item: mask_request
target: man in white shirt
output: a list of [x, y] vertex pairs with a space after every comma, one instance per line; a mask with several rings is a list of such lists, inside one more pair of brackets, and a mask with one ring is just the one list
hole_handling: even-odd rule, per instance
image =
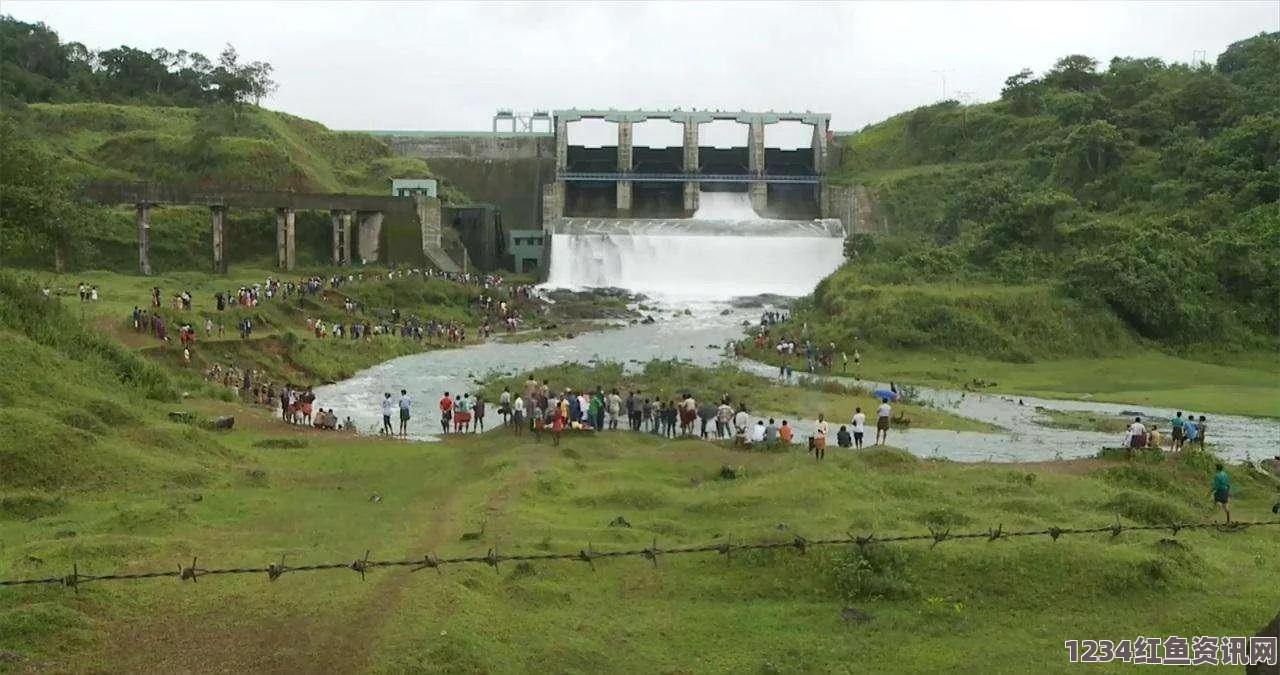
[[732, 436], [733, 431], [732, 426], [734, 412], [731, 406], [729, 406], [727, 400], [723, 400], [716, 410], [716, 425], [717, 439], [727, 436]]
[[765, 439], [766, 429], [764, 420], [759, 420], [756, 426], [752, 428], [751, 443], [754, 444], [762, 444]]
[[860, 407], [856, 407], [855, 412], [852, 418], [852, 424], [853, 428], [852, 432], [855, 449], [862, 449], [865, 430], [866, 415], [862, 412]]
[[814, 445], [814, 454], [816, 460], [820, 461], [825, 458], [826, 438], [829, 428], [827, 423], [823, 414], [820, 414], [815, 428]]
[[503, 418], [503, 426], [509, 425], [510, 420], [512, 401], [512, 396], [508, 387], [505, 387], [499, 398], [499, 411]]
[[392, 393], [386, 392], [381, 403], [381, 411], [383, 418], [383, 424], [382, 433], [386, 435], [392, 435], [394, 431], [392, 424], [392, 418], [395, 408], [395, 403], [392, 399]]
[[518, 393], [515, 397], [510, 409], [512, 414], [512, 428], [515, 435], [520, 435], [523, 433], [525, 424], [525, 401]]
[[411, 416], [411, 400], [407, 393], [407, 390], [402, 389], [399, 401], [400, 436], [407, 436], [407, 426]]
[[877, 411], [877, 428], [876, 445], [882, 445], [887, 443], [887, 435], [890, 425], [891, 409], [888, 398], [883, 398], [882, 402]]
[[1146, 443], [1147, 431], [1142, 422], [1140, 417], [1135, 417], [1135, 421], [1129, 425], [1126, 440], [1126, 446], [1130, 448], [1140, 448], [1145, 447]]

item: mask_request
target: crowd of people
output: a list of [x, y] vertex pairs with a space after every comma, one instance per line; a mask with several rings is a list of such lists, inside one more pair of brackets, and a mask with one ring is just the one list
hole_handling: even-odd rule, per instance
[[1193, 415], [1185, 416], [1181, 410], [1170, 421], [1170, 433], [1167, 441], [1154, 422], [1148, 427], [1139, 416], [1134, 418], [1134, 422], [1129, 424], [1126, 429], [1123, 447], [1131, 449], [1150, 448], [1163, 448], [1167, 445], [1171, 451], [1178, 452], [1196, 443], [1204, 450], [1208, 424], [1206, 417], [1202, 415], [1198, 419]]
[[[628, 391], [625, 398], [617, 388], [607, 392], [601, 387], [553, 391], [548, 380], [540, 382], [530, 377], [519, 392], [505, 386], [497, 399], [497, 412], [502, 418], [502, 426], [517, 435], [532, 433], [538, 441], [544, 433], [549, 433], [556, 445], [564, 431], [614, 431], [622, 429], [672, 438], [690, 436], [730, 440], [740, 447], [772, 447], [792, 444], [795, 432], [788, 420], [753, 418], [743, 402], [734, 403], [728, 394], [717, 403], [699, 402], [689, 392], [673, 398], [645, 397], [641, 391]], [[481, 394], [446, 392], [437, 403], [441, 434], [483, 433], [488, 405]], [[390, 392], [385, 393], [381, 404], [382, 434], [406, 436], [412, 412], [412, 402], [405, 389], [395, 401]], [[838, 447], [863, 449], [867, 423], [867, 415], [858, 406], [847, 424], [841, 426], [836, 435]], [[808, 439], [809, 450], [819, 460], [825, 457], [829, 427], [824, 415], [820, 415], [814, 432]], [[886, 443], [892, 417], [890, 401], [885, 397], [876, 412], [875, 444]], [[397, 431], [392, 423], [398, 412], [400, 425]]]
[[[477, 289], [470, 307], [479, 318], [478, 334], [483, 338], [492, 336], [495, 323], [514, 331], [523, 321], [521, 313], [534, 297], [532, 285], [508, 285], [499, 274], [467, 274], [415, 269], [395, 269], [377, 272], [353, 271], [325, 276], [314, 275], [291, 280], [269, 276], [261, 283], [247, 284], [213, 293], [214, 314], [203, 319], [204, 338], [224, 338], [226, 327], [221, 314], [232, 309], [255, 309], [265, 302], [297, 298], [304, 308], [303, 300], [355, 284], [386, 281], [417, 276], [426, 279], [443, 279]], [[469, 327], [460, 321], [403, 316], [397, 307], [387, 311], [367, 310], [349, 295], [342, 299], [343, 320], [329, 320], [313, 317], [305, 318], [305, 330], [317, 338], [369, 340], [377, 336], [397, 336], [422, 342], [437, 341], [466, 342]], [[215, 364], [204, 372], [206, 379], [236, 389], [245, 400], [265, 405], [285, 405], [284, 392], [293, 390], [259, 382], [255, 370]], [[149, 290], [149, 307], [134, 306], [130, 318], [133, 330], [150, 335], [163, 342], [170, 342], [172, 326], [166, 318], [163, 289], [156, 285]], [[284, 408], [295, 412], [285, 414], [286, 421], [302, 421], [323, 428], [341, 428], [332, 409], [312, 417], [305, 412], [310, 402], [293, 401]], [[200, 333], [198, 321], [181, 321], [177, 333], [184, 362], [190, 363]], [[195, 303], [192, 294], [185, 289], [171, 295], [170, 311], [192, 311]], [[235, 327], [242, 341], [252, 337], [256, 328], [255, 319], [246, 312], [236, 319]], [[81, 301], [97, 301], [98, 287], [81, 282], [77, 290]]]
[[[790, 314], [778, 311], [768, 310], [762, 313], [753, 341], [757, 351], [764, 351], [771, 347], [776, 353], [779, 363], [779, 381], [791, 382], [795, 373], [791, 362], [793, 358], [803, 357], [806, 373], [817, 373], [821, 368], [829, 372], [834, 370], [837, 354], [840, 358], [841, 372], [849, 372], [850, 357], [847, 352], [839, 351], [833, 341], [821, 346], [807, 338], [808, 330], [807, 322], [799, 328], [800, 342], [782, 332], [775, 340], [773, 327], [790, 323]], [[729, 346], [729, 351], [736, 357], [748, 356], [746, 346], [742, 341], [734, 341]], [[854, 376], [861, 363], [861, 353], [856, 348], [853, 354]]]

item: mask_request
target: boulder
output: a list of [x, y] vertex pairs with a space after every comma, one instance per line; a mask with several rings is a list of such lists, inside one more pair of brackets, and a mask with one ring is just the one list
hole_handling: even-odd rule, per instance
[[208, 425], [210, 429], [220, 431], [228, 431], [233, 428], [235, 421], [234, 416], [222, 416], [209, 421]]

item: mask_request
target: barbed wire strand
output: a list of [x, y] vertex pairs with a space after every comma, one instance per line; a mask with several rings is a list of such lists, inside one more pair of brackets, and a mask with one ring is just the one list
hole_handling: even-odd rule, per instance
[[359, 573], [363, 581], [367, 572], [380, 568], [409, 567], [411, 572], [434, 568], [439, 574], [444, 566], [484, 564], [497, 570], [501, 563], [568, 561], [586, 562], [593, 568], [596, 560], [631, 557], [645, 558], [656, 566], [659, 556], [716, 553], [729, 557], [734, 551], [752, 551], [793, 549], [803, 554], [813, 547], [842, 546], [865, 547], [878, 544], [931, 541], [930, 549], [945, 541], [985, 539], [989, 542], [1020, 537], [1048, 537], [1054, 542], [1064, 535], [1109, 534], [1114, 538], [1127, 531], [1170, 531], [1176, 537], [1181, 530], [1216, 529], [1223, 532], [1238, 532], [1255, 527], [1280, 526], [1280, 520], [1237, 522], [1227, 525], [1215, 522], [1133, 526], [1116, 523], [1108, 526], [1087, 528], [1069, 528], [1053, 527], [1037, 530], [1005, 531], [1002, 525], [984, 532], [951, 533], [949, 529], [930, 528], [930, 534], [883, 536], [846, 533], [846, 537], [810, 540], [798, 535], [788, 540], [733, 543], [731, 536], [718, 543], [660, 548], [655, 538], [647, 548], [598, 551], [590, 543], [578, 552], [511, 554], [503, 554], [491, 547], [486, 554], [446, 558], [428, 554], [420, 558], [393, 560], [370, 560], [370, 551], [351, 562], [288, 566], [284, 556], [268, 566], [209, 569], [198, 567], [199, 558], [193, 558], [190, 565], [179, 565], [175, 570], [88, 575], [80, 573], [78, 564], [74, 564], [70, 574], [64, 576], [8, 580], [0, 580], [0, 587], [44, 585], [58, 585], [78, 591], [80, 586], [88, 582], [138, 580], [168, 578], [194, 582], [205, 576], [265, 574], [271, 582], [287, 573], [308, 572], [347, 569]]

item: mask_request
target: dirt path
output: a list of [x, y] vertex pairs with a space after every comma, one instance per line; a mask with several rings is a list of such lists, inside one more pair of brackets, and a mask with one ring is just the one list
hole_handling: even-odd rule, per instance
[[[196, 615], [186, 614], [179, 605], [160, 605], [152, 616], [115, 620], [108, 625], [101, 662], [112, 664], [109, 672], [258, 673], [364, 672], [372, 665], [378, 636], [384, 624], [395, 617], [405, 591], [419, 576], [404, 568], [376, 570], [369, 575], [370, 589], [356, 600], [335, 602], [323, 615], [307, 616], [297, 613], [277, 617], [248, 614], [228, 620], [224, 605]], [[496, 456], [464, 451], [461, 475], [444, 494], [424, 495], [419, 501], [423, 520], [413, 526], [418, 534], [410, 550], [398, 552], [408, 558], [456, 543], [470, 519], [461, 516], [477, 484], [488, 484], [483, 511], [491, 519], [510, 506], [548, 457], [521, 457], [518, 470], [504, 481], [495, 481], [485, 473], [485, 463]], [[324, 585], [315, 585], [315, 594], [323, 594]]]

